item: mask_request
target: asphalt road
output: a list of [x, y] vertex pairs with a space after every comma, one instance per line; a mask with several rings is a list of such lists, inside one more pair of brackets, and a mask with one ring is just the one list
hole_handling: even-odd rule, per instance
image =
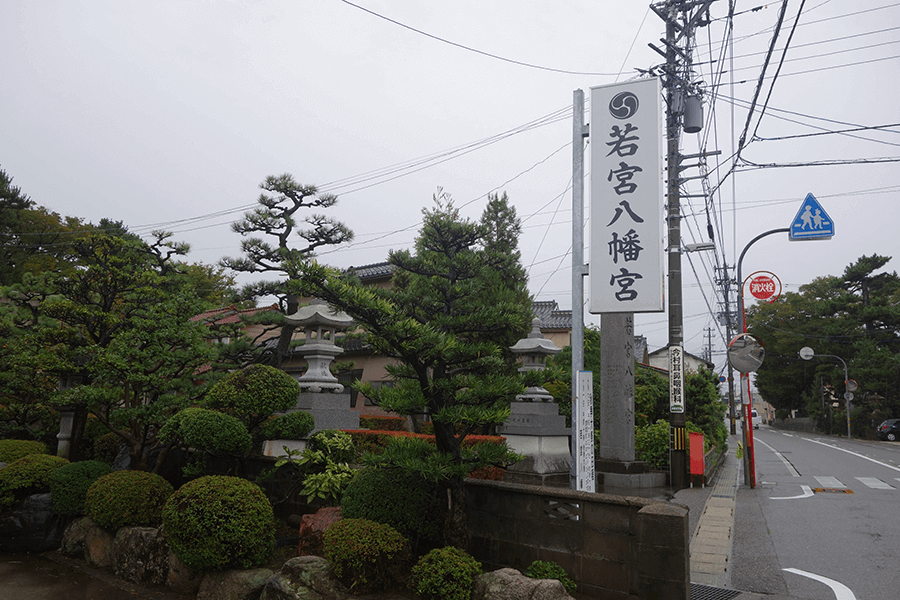
[[734, 535], [732, 583], [734, 588], [772, 594], [787, 594], [798, 598], [850, 600], [873, 600], [894, 597], [900, 588], [900, 443], [860, 441], [764, 428], [754, 431], [758, 486], [754, 491], [743, 485], [738, 492]]

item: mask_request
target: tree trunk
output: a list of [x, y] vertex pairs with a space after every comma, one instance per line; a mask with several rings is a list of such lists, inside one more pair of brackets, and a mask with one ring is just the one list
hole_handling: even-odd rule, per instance
[[453, 546], [468, 551], [469, 547], [469, 542], [466, 498], [463, 479], [453, 478], [448, 483], [445, 489], [446, 497], [446, 502], [442, 508], [443, 514], [442, 533], [445, 545]]

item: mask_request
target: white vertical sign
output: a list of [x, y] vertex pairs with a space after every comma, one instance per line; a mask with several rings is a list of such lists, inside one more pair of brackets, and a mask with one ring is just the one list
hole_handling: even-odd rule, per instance
[[669, 385], [670, 413], [685, 413], [685, 404], [683, 347], [679, 345], [669, 347]]
[[591, 161], [590, 304], [590, 313], [637, 312], [659, 312], [664, 310], [663, 244], [662, 221], [663, 206], [662, 139], [659, 79], [651, 78], [627, 83], [591, 88]]
[[576, 456], [576, 491], [595, 492], [594, 428], [593, 405], [593, 380], [591, 371], [579, 371], [577, 383], [577, 405], [573, 420], [573, 427], [575, 434]]

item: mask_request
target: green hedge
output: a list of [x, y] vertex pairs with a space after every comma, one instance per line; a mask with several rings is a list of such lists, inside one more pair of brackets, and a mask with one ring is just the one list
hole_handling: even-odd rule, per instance
[[46, 445], [41, 442], [32, 440], [4, 439], [0, 441], [0, 463], [11, 463], [25, 456], [33, 454], [48, 454]]
[[229, 374], [211, 388], [205, 397], [205, 407], [227, 413], [241, 420], [251, 432], [268, 417], [274, 413], [287, 411], [295, 406], [300, 390], [298, 382], [284, 371], [267, 365], [255, 364]]
[[323, 543], [325, 557], [331, 565], [337, 578], [356, 594], [387, 590], [405, 585], [409, 574], [410, 555], [407, 540], [392, 527], [365, 519], [350, 519], [344, 518], [331, 525], [324, 534]]
[[526, 576], [533, 579], [555, 579], [561, 582], [568, 594], [572, 594], [577, 590], [577, 585], [560, 565], [552, 561], [547, 561], [535, 560], [528, 568], [525, 573]]
[[172, 485], [159, 475], [141, 471], [115, 471], [99, 478], [89, 487], [85, 499], [85, 513], [100, 526], [114, 531], [122, 527], [131, 526], [158, 526], [161, 522], [162, 509], [167, 499], [174, 491]]
[[439, 541], [440, 505], [440, 487], [436, 484], [425, 480], [416, 474], [398, 469], [370, 468], [359, 471], [345, 489], [341, 502], [342, 516], [346, 518], [363, 518], [391, 526], [414, 543]]
[[19, 501], [32, 494], [45, 493], [50, 491], [49, 483], [52, 472], [70, 462], [63, 458], [45, 454], [31, 454], [18, 459], [9, 464], [0, 471], [0, 511], [4, 511], [12, 507]]
[[476, 578], [482, 573], [482, 564], [464, 551], [454, 547], [445, 547], [432, 550], [421, 558], [412, 569], [409, 586], [419, 598], [426, 600], [470, 600]]
[[220, 570], [230, 568], [252, 568], [264, 563], [273, 550], [275, 541], [274, 514], [270, 502], [258, 486], [241, 478], [226, 476], [205, 476], [184, 485], [171, 496], [162, 512], [166, 538], [176, 555], [188, 566], [199, 571]]
[[88, 489], [99, 478], [110, 473], [112, 469], [108, 464], [94, 460], [87, 460], [63, 465], [50, 474], [49, 484], [53, 509], [57, 514], [66, 515], [83, 515], [85, 511], [85, 500]]
[[306, 439], [315, 426], [315, 422], [313, 416], [307, 412], [298, 410], [281, 415], [269, 418], [259, 427], [259, 432], [262, 439], [269, 440], [283, 439], [290, 440], [297, 440]]
[[252, 440], [246, 427], [238, 418], [215, 410], [200, 408], [186, 408], [173, 415], [163, 426], [160, 431], [160, 438], [166, 442], [178, 441], [188, 447], [203, 450], [213, 454], [231, 453], [246, 454], [251, 450]]

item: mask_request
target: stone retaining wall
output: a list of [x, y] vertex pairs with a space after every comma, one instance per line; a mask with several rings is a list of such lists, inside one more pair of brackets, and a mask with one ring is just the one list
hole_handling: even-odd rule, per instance
[[577, 583], [579, 596], [609, 600], [634, 600], [650, 598], [661, 600], [688, 600], [690, 592], [689, 535], [688, 509], [682, 505], [657, 500], [479, 480], [466, 480], [471, 553], [489, 570], [509, 566], [523, 571], [535, 560], [554, 561], [564, 568]]

